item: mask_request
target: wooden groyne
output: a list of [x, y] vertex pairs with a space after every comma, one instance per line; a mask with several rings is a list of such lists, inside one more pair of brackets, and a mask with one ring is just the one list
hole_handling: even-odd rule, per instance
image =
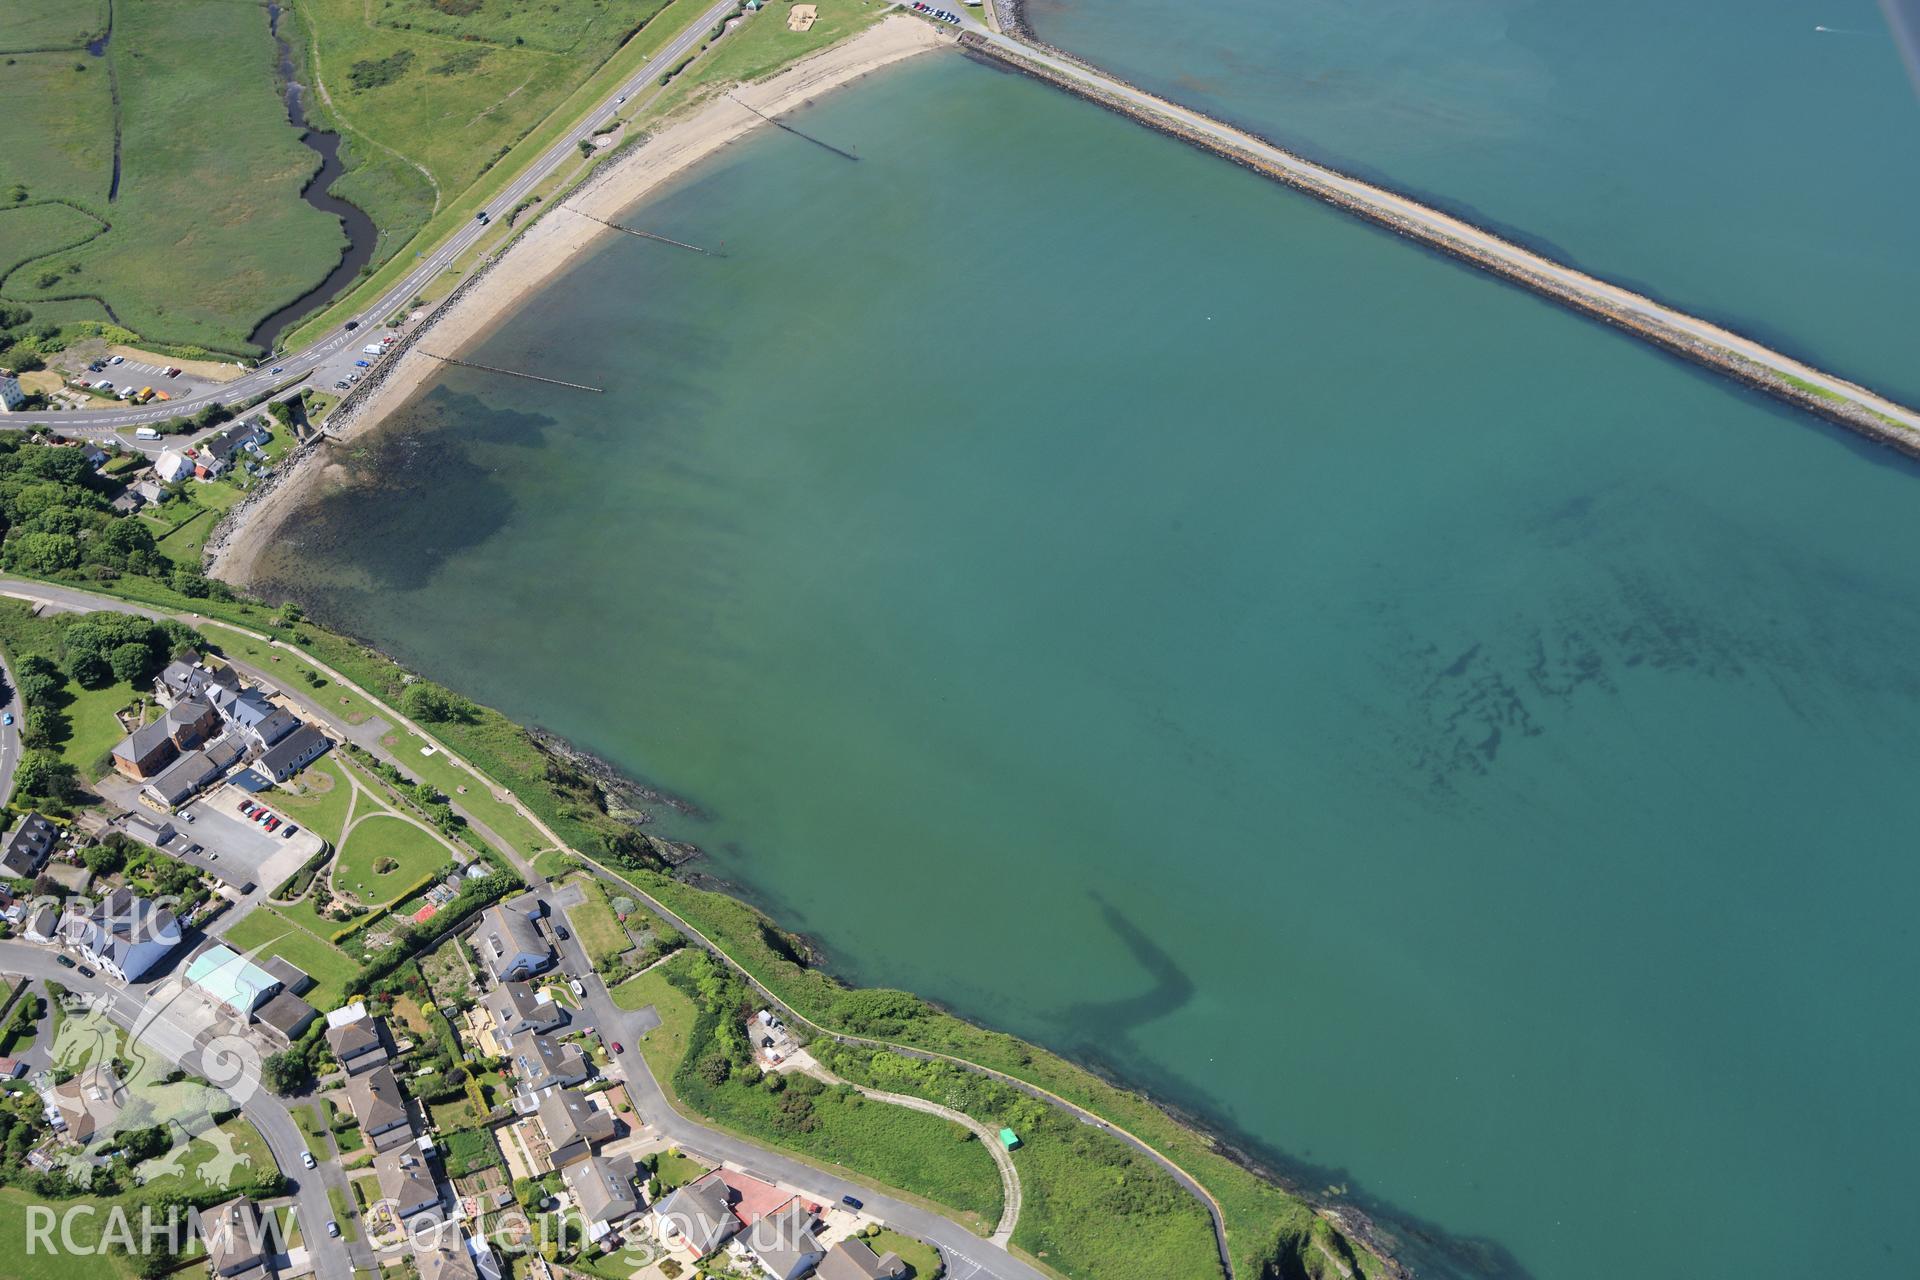
[[729, 92], [728, 99], [756, 115], [763, 121], [849, 161], [858, 162], [859, 156], [803, 132], [761, 111]]
[[[1578, 313], [1631, 334], [1674, 355], [1724, 375], [1786, 403], [1920, 460], [1920, 430], [1859, 400], [1825, 388], [1667, 322], [1649, 311], [1664, 311], [1678, 319], [1695, 319], [1646, 299], [1637, 299], [1645, 308], [1632, 308], [1600, 291], [1624, 292], [1596, 280], [1592, 291], [1528, 267], [1529, 260], [1543, 268], [1573, 270], [1519, 246], [1500, 242], [1512, 255], [1494, 252], [1332, 185], [1335, 179], [1363, 187], [1369, 185], [1297, 156], [1254, 135], [1222, 125], [1212, 133], [1115, 91], [1124, 83], [1065, 54], [1022, 36], [1057, 60], [1085, 73], [1075, 75], [970, 30], [959, 37], [960, 46], [969, 56], [1035, 78], [1145, 126], [1300, 191], [1356, 217], [1480, 269]], [[1291, 168], [1232, 140], [1234, 134], [1299, 164]], [[1859, 388], [1860, 394], [1910, 416], [1911, 410]], [[1178, 113], [1205, 120], [1201, 113], [1181, 107]], [[1471, 228], [1472, 234], [1495, 240], [1485, 229]], [[1814, 370], [1782, 355], [1782, 362]], [[1124, 87], [1150, 101], [1144, 91]], [[1409, 205], [1418, 203], [1404, 197], [1393, 197]], [[1436, 222], [1447, 217], [1433, 210]]]
[[696, 245], [680, 241], [658, 234], [611, 222], [568, 205], [559, 206], [579, 216], [595, 222], [609, 229], [633, 236], [658, 242], [700, 254], [711, 256], [711, 251]]
[[447, 364], [456, 365], [588, 392], [603, 393], [603, 388], [580, 384], [522, 371], [493, 366], [442, 355], [422, 350], [420, 354]]

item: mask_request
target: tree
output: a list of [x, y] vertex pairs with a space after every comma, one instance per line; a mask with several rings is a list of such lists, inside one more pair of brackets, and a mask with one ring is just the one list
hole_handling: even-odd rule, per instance
[[109, 662], [116, 680], [132, 684], [144, 684], [151, 676], [154, 663], [152, 650], [148, 646], [135, 642], [127, 642], [117, 646], [109, 653]]
[[312, 1079], [312, 1073], [305, 1057], [291, 1050], [270, 1055], [262, 1064], [263, 1080], [274, 1093], [283, 1095], [297, 1091], [305, 1087]]
[[126, 851], [117, 839], [88, 847], [82, 854], [82, 859], [88, 870], [97, 875], [109, 875], [120, 871], [126, 864]]
[[403, 708], [410, 717], [431, 722], [457, 721], [470, 722], [478, 712], [471, 702], [429, 681], [417, 679], [407, 685], [401, 699]]
[[79, 563], [80, 547], [77, 539], [67, 534], [40, 532], [26, 532], [7, 538], [4, 560], [10, 569], [37, 576], [50, 576], [71, 568]]
[[15, 777], [16, 787], [24, 794], [49, 799], [64, 800], [71, 795], [74, 785], [74, 767], [47, 750], [30, 750], [22, 755]]

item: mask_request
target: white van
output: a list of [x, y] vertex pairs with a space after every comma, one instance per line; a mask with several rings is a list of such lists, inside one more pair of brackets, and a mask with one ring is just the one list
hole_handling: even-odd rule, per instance
[[134, 433], [136, 439], [146, 441], [158, 441], [161, 437], [160, 432], [151, 427], [138, 427]]

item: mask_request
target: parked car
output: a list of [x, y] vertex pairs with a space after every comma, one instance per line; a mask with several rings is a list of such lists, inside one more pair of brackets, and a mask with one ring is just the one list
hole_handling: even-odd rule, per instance
[[7, 726], [12, 726], [15, 722], [15, 718], [12, 712], [9, 711], [0, 716], [0, 722]]
[[312, 1153], [309, 1151], [303, 1154], [303, 1163], [305, 1168], [312, 1169], [316, 1168], [316, 1159]]
[[555, 931], [560, 940], [565, 941], [570, 939], [571, 935], [566, 927], [557, 925]]
[[297, 825], [289, 823], [285, 827], [280, 833], [283, 838], [288, 838], [297, 833], [300, 829]]
[[265, 829], [270, 833], [277, 829], [281, 824], [281, 820], [276, 817], [270, 817], [265, 824]]
[[238, 807], [241, 814], [250, 818], [259, 807], [255, 802], [248, 800], [242, 800]]
[[841, 1203], [857, 1213], [865, 1207], [863, 1201], [851, 1195], [841, 1197]]
[[71, 968], [75, 968], [75, 962], [68, 956], [62, 954], [56, 956], [56, 962], [64, 967]]
[[327, 1233], [330, 1238], [338, 1238], [341, 1233], [337, 1220], [330, 1219], [326, 1225]]
[[124, 357], [119, 355], [112, 355], [107, 363], [114, 365], [118, 365], [124, 363]]
[[334, 386], [336, 390], [345, 390], [349, 388], [349, 383], [343, 380], [335, 382]]
[[181, 816], [189, 823], [196, 822], [196, 815], [190, 810], [182, 812]]
[[582, 983], [577, 979], [570, 979], [569, 986], [576, 997], [584, 998], [585, 994], [585, 989]]
[[625, 1052], [624, 1045], [620, 1042], [616, 1041], [611, 1044], [611, 1050], [613, 1054], [618, 1055]]
[[97, 976], [96, 972], [91, 968], [83, 965], [78, 967], [77, 972], [82, 976], [92, 978]]
[[371, 361], [363, 358], [355, 361], [356, 367], [363, 368], [371, 367]]

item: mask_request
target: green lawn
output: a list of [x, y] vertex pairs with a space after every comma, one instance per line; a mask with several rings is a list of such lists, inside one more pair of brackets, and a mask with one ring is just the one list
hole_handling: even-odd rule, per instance
[[[227, 352], [248, 352], [247, 337], [256, 320], [315, 285], [335, 263], [345, 241], [337, 220], [302, 202], [298, 194], [320, 163], [288, 121], [274, 82], [273, 47], [263, 7], [244, 0], [143, 0], [114, 7], [114, 33], [105, 58], [58, 54], [67, 74], [37, 69], [38, 100], [0, 129], [0, 155], [21, 135], [71, 115], [85, 122], [83, 142], [101, 157], [92, 169], [63, 181], [25, 169], [33, 196], [70, 198], [112, 223], [111, 229], [79, 248], [46, 257], [0, 281], [0, 292], [20, 301], [83, 295], [103, 297], [124, 325], [159, 343]], [[118, 79], [121, 177], [117, 198], [108, 205], [103, 188], [110, 169], [112, 126], [100, 124], [110, 71]], [[51, 54], [0, 67], [0, 80], [29, 79], [20, 69]]]
[[289, 919], [279, 908], [262, 905], [256, 908], [226, 931], [226, 940], [237, 950], [250, 954], [256, 946], [269, 955], [281, 955], [312, 977], [316, 985], [303, 997], [317, 1009], [328, 1012], [341, 1003], [348, 985], [358, 973], [360, 967], [342, 951]]
[[513, 805], [495, 798], [492, 784], [454, 765], [443, 751], [437, 749], [430, 755], [421, 755], [421, 748], [430, 743], [415, 733], [397, 729], [381, 737], [382, 745], [395, 756], [403, 773], [439, 788], [452, 802], [528, 856], [551, 844]]
[[597, 967], [627, 952], [632, 946], [631, 939], [611, 908], [602, 886], [596, 879], [576, 879], [573, 883], [581, 885], [586, 900], [580, 905], [566, 908], [567, 918], [573, 923], [575, 931], [591, 962]]
[[330, 755], [316, 762], [291, 781], [294, 790], [283, 788], [272, 796], [273, 806], [302, 827], [337, 845], [353, 795], [351, 787], [342, 775], [341, 768]]
[[106, 0], [8, 0], [4, 10], [5, 22], [0, 28], [0, 53], [10, 54], [28, 50], [55, 49], [82, 49], [92, 38], [106, 30]]
[[357, 822], [347, 836], [334, 865], [332, 883], [370, 905], [382, 905], [396, 900], [426, 875], [451, 869], [453, 855], [435, 836], [394, 815], [377, 815]]
[[[42, 1198], [17, 1187], [0, 1187], [0, 1257], [19, 1260], [9, 1273], [27, 1280], [101, 1280], [102, 1276], [120, 1280], [134, 1280], [137, 1261], [95, 1246], [108, 1222], [110, 1207], [125, 1200], [82, 1197], [60, 1203], [61, 1210], [77, 1206], [91, 1206], [96, 1212], [75, 1214], [70, 1220], [73, 1241], [88, 1252], [71, 1254], [62, 1249], [41, 1249], [28, 1253], [28, 1206], [45, 1204]], [[57, 1226], [54, 1241], [59, 1239]]]
[[355, 726], [364, 722], [372, 715], [363, 698], [333, 683], [308, 662], [302, 661], [297, 651], [273, 646], [226, 625], [210, 623], [204, 626], [204, 632], [223, 652], [266, 672], [287, 686], [325, 705], [330, 713]]
[[813, 26], [805, 33], [791, 31], [787, 25], [792, 0], [772, 0], [763, 11], [750, 15], [737, 29], [723, 37], [713, 48], [712, 53], [683, 72], [660, 102], [661, 110], [671, 110], [717, 91], [722, 86], [761, 79], [791, 62], [856, 33], [880, 19], [892, 6], [880, 0], [813, 0], [819, 13]]
[[938, 1274], [941, 1265], [939, 1255], [933, 1247], [920, 1240], [888, 1229], [883, 1228], [867, 1239], [869, 1247], [882, 1256], [889, 1252], [897, 1253], [910, 1269], [904, 1280], [929, 1280]]
[[178, 565], [198, 571], [201, 565], [204, 545], [226, 511], [238, 503], [245, 495], [241, 489], [220, 481], [192, 483], [188, 489], [193, 511], [168, 509], [174, 526], [163, 535], [155, 535], [159, 550]]
[[660, 1153], [655, 1172], [663, 1191], [669, 1191], [703, 1176], [709, 1170], [707, 1166], [684, 1155], [675, 1150]]
[[98, 690], [87, 690], [71, 683], [66, 687], [73, 700], [62, 709], [70, 726], [70, 734], [60, 748], [61, 757], [75, 766], [83, 777], [94, 780], [112, 769], [110, 751], [126, 734], [114, 713], [132, 703], [139, 697], [130, 683], [119, 682]]

